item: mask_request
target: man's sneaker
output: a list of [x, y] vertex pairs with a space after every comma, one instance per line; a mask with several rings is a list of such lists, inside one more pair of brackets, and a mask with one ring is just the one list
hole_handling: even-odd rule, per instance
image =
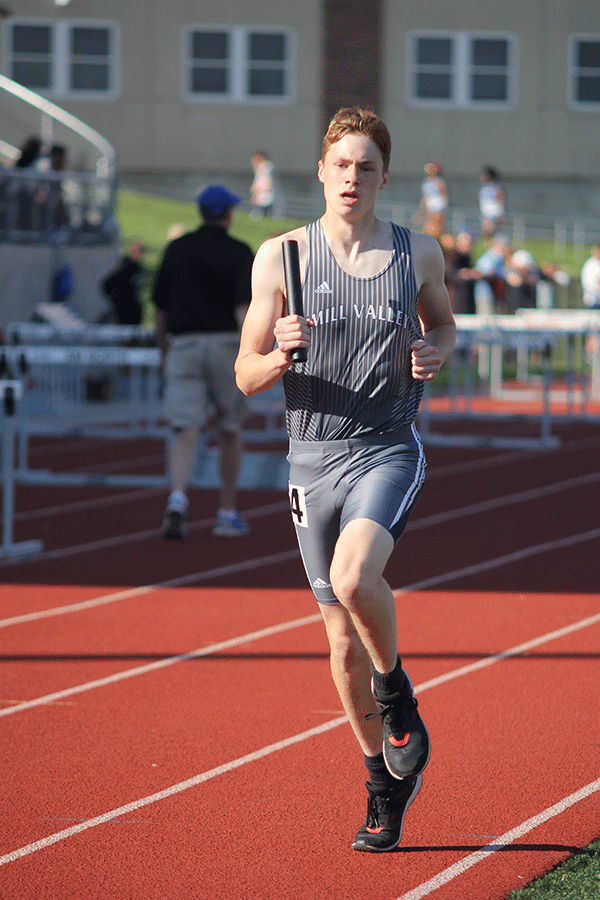
[[167, 508], [164, 515], [162, 530], [162, 535], [165, 539], [172, 540], [184, 540], [187, 536], [187, 525], [185, 512], [174, 508]]
[[366, 786], [369, 793], [368, 800], [367, 814], [364, 824], [358, 832], [352, 844], [353, 849], [361, 851], [382, 852], [394, 850], [401, 840], [405, 813], [418, 794], [422, 784], [422, 776], [418, 775], [403, 780], [399, 786], [388, 789], [375, 789], [371, 783], [367, 781]]
[[235, 537], [247, 535], [251, 530], [248, 525], [236, 511], [218, 510], [212, 533], [216, 536]]
[[417, 701], [413, 693], [412, 683], [405, 672], [406, 690], [390, 695], [377, 694], [373, 691], [375, 700], [379, 713], [368, 714], [367, 719], [377, 715], [381, 715], [384, 735], [383, 742], [383, 755], [388, 770], [397, 780], [420, 774], [426, 766], [430, 756], [430, 739], [424, 723], [417, 710]]

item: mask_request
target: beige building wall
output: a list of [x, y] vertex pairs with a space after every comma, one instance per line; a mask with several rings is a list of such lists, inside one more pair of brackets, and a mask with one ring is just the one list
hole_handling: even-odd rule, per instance
[[[48, 20], [96, 20], [119, 23], [120, 61], [119, 87], [115, 99], [81, 101], [56, 97], [55, 102], [102, 133], [117, 149], [122, 168], [158, 171], [248, 170], [250, 153], [258, 147], [267, 149], [282, 167], [291, 172], [306, 172], [308, 154], [311, 169], [315, 167], [321, 137], [322, 25], [320, 0], [306, 0], [293, 6], [272, 0], [251, 3], [245, 0], [190, 2], [186, 0], [161, 0], [151, 3], [146, 0], [107, 0], [101, 5], [94, 0], [80, 0], [63, 8], [47, 2], [41, 11], [39, 0], [20, 0], [14, 16]], [[271, 27], [291, 30], [296, 56], [294, 88], [290, 103], [241, 104], [189, 101], [182, 96], [181, 86], [183, 29], [191, 25], [206, 25]]]
[[[517, 178], [543, 176], [562, 178], [600, 176], [600, 113], [574, 109], [568, 102], [569, 40], [575, 34], [600, 34], [600, 7], [597, 0], [579, 0], [575, 3], [528, 0], [520, 4], [510, 0], [497, 0], [492, 4], [469, 0], [447, 5], [428, 0], [415, 4], [387, 0], [386, 9], [383, 115], [391, 129], [394, 146], [391, 170], [400, 173], [416, 172], [429, 159], [440, 160], [448, 172], [460, 176], [469, 176], [488, 163]], [[417, 108], [407, 99], [407, 33], [428, 30], [437, 31], [497, 32], [514, 36], [516, 52], [516, 93], [514, 106], [504, 110]]]
[[[126, 0], [79, 0], [63, 7], [37, 0], [20, 0], [12, 6], [16, 16], [50, 20], [96, 20], [118, 23], [120, 69], [115, 99], [85, 101], [56, 98], [58, 104], [94, 127], [116, 146], [122, 169], [153, 173], [248, 172], [250, 151], [261, 146], [271, 153], [281, 174], [313, 176], [322, 138], [324, 29], [322, 0], [308, 0], [295, 4], [283, 4], [278, 0], [231, 0], [227, 3], [210, 0]], [[597, 0], [523, 0], [497, 0], [492, 4], [474, 0], [459, 0], [451, 5], [432, 0], [410, 3], [403, 0], [377, 0], [382, 9], [383, 63], [381, 112], [393, 136], [392, 176], [418, 178], [427, 159], [439, 159], [455, 178], [473, 178], [483, 164], [494, 164], [511, 179], [600, 177], [600, 112], [576, 110], [568, 101], [569, 39], [574, 34], [600, 34], [600, 6]], [[182, 96], [182, 43], [185, 26], [210, 25], [289, 28], [295, 39], [296, 57], [294, 90], [289, 103], [215, 103], [191, 101]], [[407, 34], [425, 30], [501, 32], [515, 37], [515, 98], [512, 107], [503, 110], [418, 108], [407, 97]]]

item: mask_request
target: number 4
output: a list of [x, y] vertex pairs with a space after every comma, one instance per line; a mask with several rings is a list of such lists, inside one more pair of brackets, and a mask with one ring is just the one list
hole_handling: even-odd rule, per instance
[[290, 504], [293, 521], [296, 525], [302, 527], [308, 527], [308, 518], [305, 497], [305, 491], [303, 487], [296, 486], [289, 484], [289, 491]]

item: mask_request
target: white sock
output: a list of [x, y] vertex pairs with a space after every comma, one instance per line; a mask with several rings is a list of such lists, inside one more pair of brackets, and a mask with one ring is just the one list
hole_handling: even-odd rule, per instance
[[184, 513], [187, 509], [188, 504], [188, 500], [185, 494], [181, 491], [173, 491], [170, 495], [168, 499], [168, 507], [173, 508], [180, 508]]

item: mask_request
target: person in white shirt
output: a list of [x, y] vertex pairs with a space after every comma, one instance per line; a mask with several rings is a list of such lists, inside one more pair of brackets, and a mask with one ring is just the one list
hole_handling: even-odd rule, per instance
[[504, 223], [505, 209], [505, 204], [503, 191], [499, 183], [499, 175], [496, 169], [489, 167], [483, 167], [481, 174], [481, 186], [478, 193], [480, 212], [481, 232], [486, 241], [490, 241]]
[[584, 262], [581, 272], [581, 282], [583, 293], [583, 303], [588, 308], [600, 308], [600, 243], [591, 247], [591, 256]]
[[264, 217], [270, 217], [273, 213], [275, 198], [274, 164], [263, 151], [255, 151], [252, 155], [251, 160], [254, 176], [251, 188], [251, 202], [254, 213]]
[[444, 231], [448, 206], [448, 194], [446, 182], [443, 176], [443, 169], [440, 163], [430, 162], [425, 165], [424, 170], [426, 177], [422, 183], [422, 199], [417, 215], [417, 220], [423, 221], [423, 231], [439, 239]]

